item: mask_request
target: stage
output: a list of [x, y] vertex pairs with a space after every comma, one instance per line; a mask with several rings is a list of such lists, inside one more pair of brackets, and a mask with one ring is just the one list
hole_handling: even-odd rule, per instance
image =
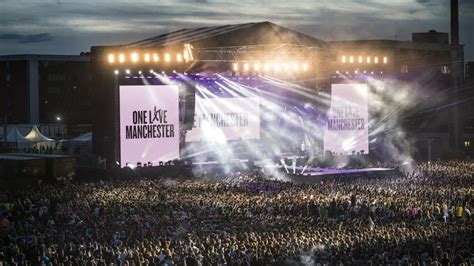
[[[372, 168], [350, 169], [346, 169], [324, 168], [307, 168], [303, 171], [302, 175], [305, 176], [319, 176], [342, 175], [366, 174], [377, 172], [377, 173], [394, 171], [394, 169], [392, 168]], [[303, 167], [296, 167], [296, 173], [300, 173], [303, 169]]]
[[314, 168], [294, 167], [289, 167], [285, 170], [283, 167], [279, 170], [287, 175], [290, 181], [296, 183], [303, 183], [312, 184], [322, 182], [328, 180], [335, 180], [342, 181], [346, 180], [349, 182], [353, 180], [362, 176], [365, 178], [369, 177], [374, 178], [384, 178], [382, 177], [397, 175], [398, 173], [397, 169], [393, 168], [371, 168], [349, 169], [325, 168], [320, 168], [318, 167]]

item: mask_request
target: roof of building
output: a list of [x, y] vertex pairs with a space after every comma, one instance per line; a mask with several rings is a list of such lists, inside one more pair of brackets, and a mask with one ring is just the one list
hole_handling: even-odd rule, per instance
[[367, 48], [371, 48], [372, 49], [376, 48], [381, 49], [404, 49], [427, 50], [433, 50], [448, 51], [452, 49], [452, 46], [448, 44], [443, 44], [423, 42], [402, 41], [396, 40], [377, 39], [375, 40], [361, 40], [339, 41], [329, 41], [328, 43], [332, 48], [339, 49]]
[[266, 21], [264, 22], [250, 23], [230, 25], [184, 29], [179, 30], [167, 33], [132, 43], [111, 47], [130, 48], [147, 48], [180, 45], [187, 43], [192, 44], [194, 48], [206, 48], [259, 45], [289, 44], [321, 48], [329, 48], [326, 42], [308, 35], [292, 30], [270, 22]]
[[42, 54], [15, 54], [11, 55], [0, 55], [0, 61], [27, 61], [31, 60], [52, 61], [89, 61], [89, 57], [90, 56], [81, 54], [82, 55], [62, 55]]

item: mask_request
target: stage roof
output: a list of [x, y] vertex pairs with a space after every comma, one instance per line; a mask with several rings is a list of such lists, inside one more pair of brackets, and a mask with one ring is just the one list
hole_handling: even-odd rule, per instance
[[267, 21], [264, 22], [250, 23], [230, 25], [184, 29], [160, 35], [128, 44], [123, 45], [111, 46], [118, 48], [134, 48], [141, 49], [169, 46], [175, 46], [190, 43], [195, 48], [211, 48], [240, 46], [263, 45], [270, 45], [287, 44], [325, 49], [330, 47], [327, 43], [319, 39], [281, 26]]

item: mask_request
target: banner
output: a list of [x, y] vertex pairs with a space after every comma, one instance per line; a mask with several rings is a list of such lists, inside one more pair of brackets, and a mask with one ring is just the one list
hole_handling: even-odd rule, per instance
[[367, 84], [332, 84], [331, 102], [331, 106], [328, 112], [328, 119], [325, 130], [324, 139], [324, 147], [325, 151], [329, 151], [338, 155], [348, 155], [361, 153], [365, 154], [369, 154], [368, 131], [368, 109], [367, 105], [368, 89]]
[[186, 133], [186, 142], [205, 141], [223, 143], [230, 140], [239, 140], [260, 139], [260, 112], [259, 97], [243, 98], [210, 98], [196, 97], [195, 110], [195, 119], [193, 128]]
[[158, 166], [160, 161], [164, 162], [179, 158], [179, 121], [178, 86], [172, 85], [140, 85], [138, 86], [120, 86], [120, 163], [121, 167], [142, 165], [146, 165], [150, 163], [154, 166]]

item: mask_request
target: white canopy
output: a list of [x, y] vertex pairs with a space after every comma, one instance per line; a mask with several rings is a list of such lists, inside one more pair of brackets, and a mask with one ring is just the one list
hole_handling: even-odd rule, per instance
[[92, 132], [89, 132], [82, 134], [72, 139], [69, 140], [72, 142], [87, 142], [92, 141]]
[[10, 132], [7, 136], [7, 142], [14, 143], [30, 143], [31, 141], [27, 139], [20, 133], [16, 127], [14, 129], [10, 131]]
[[53, 142], [54, 140], [47, 137], [42, 134], [39, 130], [36, 125], [34, 125], [30, 132], [25, 136], [26, 139], [33, 142]]

